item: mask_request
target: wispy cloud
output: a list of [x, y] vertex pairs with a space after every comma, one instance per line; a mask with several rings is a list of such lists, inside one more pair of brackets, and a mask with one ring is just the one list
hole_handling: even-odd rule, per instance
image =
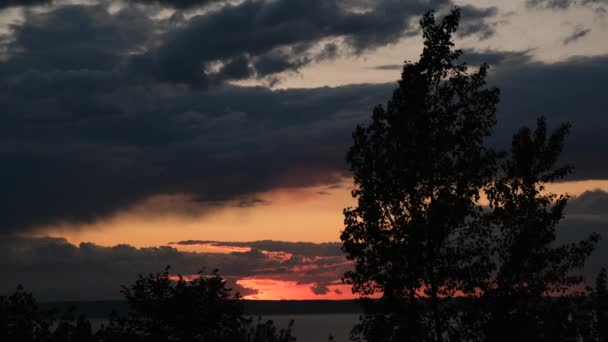
[[563, 44], [566, 45], [575, 42], [588, 35], [592, 30], [588, 28], [584, 28], [580, 26], [576, 26], [578, 27], [575, 27], [573, 32], [562, 40]]

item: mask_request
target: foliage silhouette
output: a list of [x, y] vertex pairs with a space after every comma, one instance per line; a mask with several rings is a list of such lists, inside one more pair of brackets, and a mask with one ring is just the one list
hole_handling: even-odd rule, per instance
[[84, 316], [80, 316], [76, 319], [70, 316], [61, 319], [53, 331], [51, 341], [54, 342], [64, 342], [68, 341], [79, 342], [95, 342], [98, 340], [96, 335], [93, 332], [91, 324]]
[[97, 332], [93, 333], [90, 321], [82, 316], [75, 319], [70, 313], [57, 321], [54, 312], [40, 310], [32, 294], [26, 292], [20, 285], [12, 296], [0, 297], [0, 341], [13, 342], [167, 342], [296, 342], [291, 332], [294, 323], [293, 319], [286, 328], [280, 329], [276, 327], [273, 321], [259, 318], [256, 323], [243, 315], [242, 307], [243, 301], [238, 294], [232, 294], [225, 281], [216, 270], [207, 275], [202, 272], [190, 281], [183, 277], [171, 278], [168, 266], [164, 271], [146, 276], [139, 276], [133, 285], [123, 287], [122, 292], [128, 302], [130, 310], [129, 314], [123, 317], [111, 313], [108, 323], [103, 325]]
[[[366, 127], [357, 126], [353, 134], [354, 143], [346, 156], [356, 183], [352, 194], [357, 200], [357, 207], [344, 209], [345, 228], [341, 235], [344, 253], [355, 262], [355, 270], [345, 274], [344, 280], [363, 296], [382, 294], [379, 300], [363, 299], [365, 313], [350, 335], [352, 339], [362, 341], [523, 341], [566, 340], [580, 336], [588, 319], [573, 317], [579, 312], [575, 295], [557, 300], [548, 296], [565, 295], [583, 280], [574, 272], [581, 268], [599, 240], [597, 233], [577, 243], [555, 247], [556, 226], [562, 218], [568, 196], [546, 193], [545, 184], [561, 180], [573, 168], [557, 165], [569, 127], [564, 124], [548, 135], [545, 119], [540, 118], [534, 131], [524, 127], [514, 135], [510, 153], [499, 153], [484, 145], [484, 139], [493, 132], [499, 89], [487, 87], [485, 81], [488, 67], [485, 63], [471, 73], [465, 63], [459, 62], [462, 52], [453, 48], [452, 36], [458, 28], [460, 12], [455, 8], [437, 24], [432, 11], [425, 14], [420, 22], [424, 40], [424, 48], [419, 61], [405, 63], [398, 87], [385, 107], [379, 106], [374, 109], [371, 123]], [[486, 198], [490, 205], [483, 206], [482, 198]]]
[[0, 339], [3, 341], [17, 341], [30, 342], [50, 339], [50, 327], [53, 322], [51, 312], [44, 312], [40, 310], [36, 301], [30, 292], [28, 294], [20, 284], [14, 293], [7, 297], [0, 297]]
[[169, 271], [167, 266], [163, 272], [138, 277], [134, 284], [129, 287], [124, 286], [122, 292], [129, 304], [130, 312], [127, 317], [112, 316], [108, 324], [99, 331], [100, 341], [134, 341], [157, 342], [171, 341], [188, 342], [192, 341], [207, 342], [292, 342], [296, 339], [291, 335], [292, 321], [286, 329], [277, 329], [272, 321], [263, 322], [260, 318], [254, 326], [251, 320], [243, 315], [243, 301], [238, 293], [232, 294], [225, 281], [216, 270], [206, 275], [203, 270], [193, 280], [187, 280], [180, 275], [176, 281], [172, 280]]
[[503, 161], [500, 172], [486, 190], [490, 211], [487, 216], [492, 244], [492, 254], [496, 271], [482, 288], [482, 300], [489, 311], [483, 328], [486, 338], [492, 341], [511, 341], [515, 340], [538, 341], [548, 340], [544, 335], [551, 330], [543, 326], [544, 320], [540, 318], [546, 315], [542, 310], [550, 306], [546, 305], [547, 295], [561, 295], [581, 284], [582, 278], [573, 272], [581, 268], [599, 240], [599, 235], [594, 234], [584, 241], [555, 247], [556, 226], [563, 217], [563, 212], [568, 200], [568, 195], [557, 195], [546, 191], [545, 184], [559, 180], [571, 172], [572, 166], [556, 166], [570, 126], [563, 124], [548, 136], [545, 119], [540, 118], [534, 131], [524, 127], [514, 134], [510, 156]]
[[607, 276], [607, 271], [604, 267], [600, 272], [597, 277], [594, 291], [591, 295], [592, 300], [591, 311], [592, 315], [591, 322], [591, 334], [596, 340], [605, 342], [608, 341], [608, 299]]
[[[382, 300], [366, 302], [367, 311], [362, 323], [354, 329], [352, 338], [379, 341], [441, 341], [457, 313], [450, 311], [444, 298], [474, 291], [469, 285], [485, 275], [487, 261], [479, 257], [487, 257], [479, 249], [485, 247], [470, 240], [481, 218], [480, 191], [493, 173], [495, 154], [483, 146], [484, 137], [489, 135], [494, 125], [499, 91], [484, 85], [488, 67], [484, 64], [474, 73], [468, 74], [466, 64], [457, 62], [462, 52], [453, 48], [452, 34], [457, 30], [460, 14], [456, 8], [438, 24], [432, 12], [428, 12], [420, 21], [424, 38], [424, 48], [418, 63], [406, 62], [399, 85], [386, 107], [378, 106], [374, 110], [369, 127], [357, 127], [353, 134], [354, 143], [346, 156], [354, 176], [355, 188], [351, 194], [359, 201], [357, 207], [344, 209], [346, 227], [341, 236], [347, 257], [355, 261], [356, 270], [345, 275], [346, 282], [352, 284], [355, 291], [363, 295], [382, 293]], [[430, 311], [423, 308], [418, 299], [422, 296], [429, 298]]]
[[114, 322], [113, 331], [117, 332], [115, 328], [119, 327], [123, 328], [126, 335], [136, 335], [140, 339], [147, 341], [235, 341], [245, 320], [241, 313], [241, 304], [239, 295], [232, 296], [223, 279], [214, 271], [209, 275], [205, 275], [201, 272], [195, 279], [187, 281], [181, 275], [177, 281], [171, 281], [168, 267], [162, 272], [145, 276], [140, 275], [133, 285], [125, 287], [121, 291], [127, 300], [131, 311], [126, 319]]
[[272, 320], [263, 321], [261, 317], [259, 317], [255, 325], [249, 328], [247, 337], [246, 342], [294, 342], [297, 340], [290, 334], [294, 324], [294, 320], [291, 320], [286, 328], [281, 329], [277, 329]]
[[14, 293], [7, 297], [0, 297], [0, 340], [10, 342], [91, 342], [96, 341], [95, 336], [92, 332], [90, 322], [83, 317], [79, 317], [75, 319], [69, 315], [63, 317], [58, 321], [55, 317], [57, 312], [41, 310], [32, 294], [25, 291], [23, 287], [19, 285]]

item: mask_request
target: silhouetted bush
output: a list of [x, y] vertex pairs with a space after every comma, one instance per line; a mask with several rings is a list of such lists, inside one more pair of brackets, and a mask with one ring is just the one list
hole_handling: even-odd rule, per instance
[[52, 332], [50, 342], [95, 342], [98, 340], [96, 335], [93, 332], [90, 321], [83, 316], [80, 316], [75, 319], [69, 316], [60, 320]]
[[261, 317], [259, 317], [255, 325], [251, 326], [248, 330], [246, 341], [249, 342], [293, 342], [297, 340], [291, 334], [291, 330], [294, 324], [294, 320], [291, 320], [287, 327], [282, 329], [277, 329], [272, 320], [263, 321]]
[[23, 342], [46, 341], [50, 339], [50, 328], [53, 323], [52, 312], [45, 312], [40, 310], [36, 301], [31, 293], [26, 292], [20, 284], [14, 293], [8, 297], [0, 296], [0, 340], [5, 341], [18, 341]]
[[123, 287], [122, 291], [128, 303], [130, 310], [128, 317], [109, 322], [112, 326], [111, 334], [107, 334], [108, 338], [123, 334], [131, 338], [135, 336], [140, 340], [153, 342], [170, 341], [237, 341], [242, 334], [243, 325], [247, 321], [242, 315], [241, 300], [238, 295], [232, 296], [223, 279], [215, 271], [208, 275], [202, 273], [194, 279], [186, 281], [181, 275], [177, 281], [170, 280], [169, 267], [163, 272], [146, 276], [140, 276], [131, 287]]
[[255, 325], [251, 320], [243, 315], [243, 301], [239, 294], [233, 294], [216, 270], [209, 274], [201, 273], [190, 281], [178, 275], [177, 280], [171, 280], [168, 267], [162, 272], [145, 276], [140, 275], [133, 285], [123, 287], [122, 292], [128, 303], [130, 311], [126, 317], [112, 315], [108, 324], [103, 326], [98, 333], [99, 340], [106, 342], [121, 342], [125, 341], [160, 342], [170, 341], [191, 342], [292, 342], [296, 339], [291, 334], [292, 321], [286, 329], [278, 329], [271, 320], [264, 322], [259, 319]]

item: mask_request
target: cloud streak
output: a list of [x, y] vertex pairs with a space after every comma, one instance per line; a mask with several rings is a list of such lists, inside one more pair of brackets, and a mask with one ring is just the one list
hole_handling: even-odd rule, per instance
[[565, 45], [578, 41], [589, 34], [592, 30], [588, 28], [587, 29], [580, 27], [576, 27], [573, 32], [562, 40], [563, 44]]
[[607, 5], [608, 1], [604, 0], [527, 0], [526, 5], [531, 8], [542, 8], [557, 9], [562, 10], [567, 9], [573, 6], [586, 6], [603, 5]]

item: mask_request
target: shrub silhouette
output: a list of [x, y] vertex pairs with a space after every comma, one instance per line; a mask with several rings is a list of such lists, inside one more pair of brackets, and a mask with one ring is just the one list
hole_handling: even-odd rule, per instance
[[130, 341], [163, 342], [167, 341], [192, 342], [291, 342], [296, 340], [291, 334], [292, 323], [285, 329], [277, 329], [272, 321], [263, 322], [260, 318], [254, 326], [251, 320], [243, 315], [243, 301], [239, 294], [232, 294], [225, 281], [216, 270], [206, 275], [202, 270], [193, 280], [187, 280], [181, 276], [175, 281], [171, 278], [168, 267], [162, 272], [139, 277], [131, 286], [123, 286], [122, 292], [128, 303], [130, 312], [125, 318], [113, 314], [108, 324], [99, 329], [98, 336], [101, 341], [114, 342]]
[[93, 332], [90, 321], [83, 316], [79, 316], [76, 320], [72, 317], [68, 316], [58, 322], [57, 326], [52, 332], [50, 342], [97, 342], [97, 337]]
[[161, 341], [231, 341], [236, 339], [245, 320], [242, 315], [240, 296], [232, 296], [223, 279], [214, 271], [208, 275], [201, 273], [195, 279], [187, 281], [181, 275], [177, 281], [171, 281], [168, 267], [162, 272], [145, 276], [140, 275], [133, 285], [129, 287], [123, 286], [122, 292], [128, 302], [130, 310], [129, 316], [125, 319], [112, 322], [114, 333], [120, 333], [119, 327], [131, 338], [134, 334], [139, 339], [152, 342]]
[[19, 285], [14, 293], [7, 297], [0, 297], [0, 341], [15, 342], [89, 342], [97, 341], [92, 331], [90, 322], [83, 317], [76, 319], [68, 315], [58, 320], [55, 318], [56, 312], [48, 310], [41, 310], [32, 294], [25, 291], [23, 287]]
[[20, 284], [12, 295], [5, 297], [0, 297], [0, 340], [5, 341], [20, 341], [24, 342], [45, 341], [50, 339], [50, 328], [53, 323], [52, 312], [45, 312], [40, 310], [37, 303], [32, 294], [25, 291]]

